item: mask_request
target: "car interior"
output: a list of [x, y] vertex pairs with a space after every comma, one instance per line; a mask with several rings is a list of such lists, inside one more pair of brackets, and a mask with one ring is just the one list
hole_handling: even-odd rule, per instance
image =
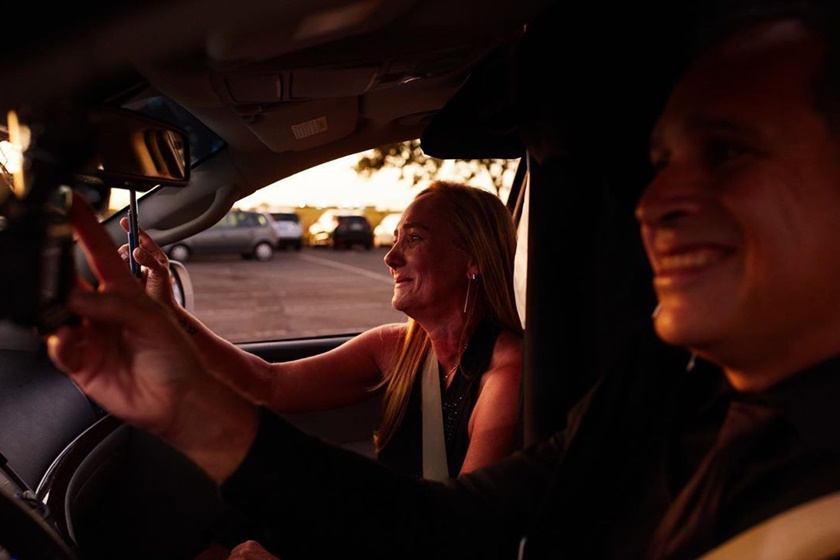
[[[518, 266], [525, 333], [521, 430], [523, 446], [543, 439], [564, 426], [567, 411], [617, 358], [628, 333], [649, 317], [655, 303], [633, 213], [634, 202], [652, 172], [647, 163], [648, 132], [667, 92], [690, 54], [684, 30], [702, 14], [697, 3], [664, 1], [583, 3], [552, 0], [441, 1], [433, 0], [268, 2], [264, 0], [196, 3], [181, 1], [90, 5], [68, 8], [60, 22], [20, 28], [1, 57], [7, 81], [0, 90], [0, 105], [28, 124], [37, 149], [66, 155], [62, 162], [93, 196], [114, 187], [135, 191], [139, 224], [163, 246], [215, 225], [239, 200], [267, 185], [324, 162], [389, 143], [420, 139], [424, 153], [442, 159], [522, 158], [508, 202], [527, 250]], [[208, 542], [228, 539], [235, 514], [219, 502], [213, 487], [184, 459], [153, 438], [110, 417], [50, 364], [40, 334], [64, 320], [60, 304], [72, 267], [93, 279], [80, 251], [73, 251], [71, 238], [45, 234], [44, 199], [56, 194], [49, 158], [38, 158], [33, 173], [45, 177], [26, 194], [0, 191], [0, 255], [11, 272], [0, 276], [0, 425], [0, 559], [81, 560], [104, 558], [192, 558]], [[137, 109], [170, 125], [190, 148], [155, 145], [175, 169], [172, 178], [158, 173], [106, 173], [120, 166], [106, 159], [97, 169], [78, 169], [89, 153], [118, 143], [91, 135], [87, 116], [104, 108]], [[367, 403], [338, 410], [288, 416], [299, 428], [367, 455], [379, 409]], [[327, 351], [355, 334], [240, 344], [268, 361], [290, 360]], [[172, 271], [184, 306], [194, 304], [189, 275], [177, 262]], [[128, 206], [102, 221], [118, 245], [126, 238], [118, 219], [131, 214]], [[42, 252], [55, 245], [64, 248], [58, 261], [43, 267]], [[184, 170], [173, 163], [180, 152], [188, 156]], [[41, 22], [31, 6], [23, 15]], [[121, 541], [109, 538], [118, 523]]]

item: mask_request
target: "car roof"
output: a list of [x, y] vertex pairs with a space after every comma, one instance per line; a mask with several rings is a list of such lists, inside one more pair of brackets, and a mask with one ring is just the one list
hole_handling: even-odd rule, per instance
[[394, 213], [390, 213], [383, 216], [379, 223], [388, 223], [390, 222], [397, 223], [402, 216], [402, 212], [396, 212]]
[[327, 209], [322, 212], [319, 217], [321, 218], [328, 219], [334, 217], [348, 217], [352, 216], [357, 217], [365, 217], [363, 211], [357, 209], [335, 208], [333, 209]]

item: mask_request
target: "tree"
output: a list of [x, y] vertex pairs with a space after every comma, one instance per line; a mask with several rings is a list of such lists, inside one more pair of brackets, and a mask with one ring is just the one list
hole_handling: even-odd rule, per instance
[[[358, 174], [369, 177], [385, 167], [394, 167], [399, 169], [401, 178], [410, 179], [413, 185], [433, 179], [444, 164], [444, 160], [428, 156], [422, 151], [419, 139], [405, 142], [389, 144], [371, 150], [359, 159], [354, 168]], [[454, 174], [464, 182], [468, 182], [485, 173], [489, 176], [497, 195], [501, 194], [506, 178], [514, 173], [519, 160], [495, 159], [477, 159], [475, 160], [454, 160]]]

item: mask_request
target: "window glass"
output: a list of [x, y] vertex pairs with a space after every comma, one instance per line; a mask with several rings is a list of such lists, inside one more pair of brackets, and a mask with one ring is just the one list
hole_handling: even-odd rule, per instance
[[[243, 252], [229, 251], [231, 240], [217, 238], [218, 254], [193, 255], [185, 264], [194, 285], [194, 314], [217, 334], [233, 342], [250, 342], [337, 335], [351, 335], [384, 323], [405, 321], [405, 316], [391, 307], [393, 280], [383, 260], [390, 246], [375, 244], [373, 230], [385, 216], [401, 212], [428, 181], [412, 186], [400, 184], [397, 179], [370, 179], [383, 182], [382, 195], [360, 196], [369, 190], [346, 173], [356, 160], [350, 156], [294, 176], [263, 189], [237, 203], [239, 210], [257, 210], [259, 214], [230, 213], [228, 219], [247, 216], [265, 225], [272, 214], [292, 214], [300, 221], [300, 231], [290, 234], [299, 236], [300, 249], [295, 241], [275, 236], [273, 255], [267, 261], [257, 257], [255, 251]], [[338, 227], [336, 216], [346, 216], [347, 227]], [[330, 238], [337, 230], [339, 243], [334, 248]], [[260, 242], [256, 233], [251, 242], [254, 247]], [[393, 196], [398, 189], [404, 192], [401, 199]], [[318, 231], [318, 240], [310, 236], [310, 231]], [[449, 179], [458, 180], [458, 176], [442, 175]], [[500, 196], [505, 201], [507, 193], [503, 190]], [[470, 184], [482, 184], [469, 179]], [[487, 189], [495, 192], [491, 183]]]

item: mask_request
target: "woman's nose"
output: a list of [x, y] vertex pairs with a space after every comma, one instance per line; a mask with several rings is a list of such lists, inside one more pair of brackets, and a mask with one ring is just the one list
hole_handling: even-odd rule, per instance
[[400, 261], [401, 260], [397, 242], [395, 242], [386, 253], [383, 259], [385, 264], [390, 268], [396, 268]]

